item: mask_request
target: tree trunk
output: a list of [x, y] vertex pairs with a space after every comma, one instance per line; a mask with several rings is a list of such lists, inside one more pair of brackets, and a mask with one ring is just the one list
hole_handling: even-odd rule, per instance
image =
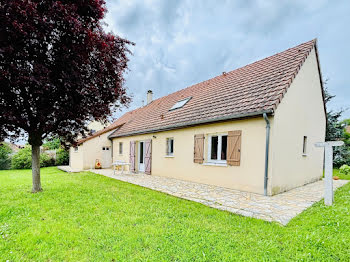
[[34, 193], [42, 191], [40, 177], [40, 146], [36, 145], [32, 145], [32, 183], [33, 185], [32, 189], [32, 193]]

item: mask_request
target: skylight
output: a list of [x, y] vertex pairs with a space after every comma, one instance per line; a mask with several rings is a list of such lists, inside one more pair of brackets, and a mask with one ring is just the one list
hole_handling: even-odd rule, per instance
[[193, 97], [188, 97], [188, 98], [181, 100], [175, 103], [169, 110], [170, 111], [180, 108], [181, 108]]

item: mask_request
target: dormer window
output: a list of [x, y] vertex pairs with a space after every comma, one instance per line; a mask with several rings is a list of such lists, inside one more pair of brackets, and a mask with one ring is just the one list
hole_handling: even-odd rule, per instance
[[192, 97], [187, 97], [189, 98], [186, 98], [182, 100], [175, 103], [169, 110], [170, 111], [178, 109], [183, 107]]

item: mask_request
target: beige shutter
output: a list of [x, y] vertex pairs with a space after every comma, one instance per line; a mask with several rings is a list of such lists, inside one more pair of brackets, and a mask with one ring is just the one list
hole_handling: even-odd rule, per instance
[[204, 134], [199, 134], [201, 135], [195, 135], [194, 138], [194, 162], [197, 163], [203, 163], [204, 159]]
[[238, 166], [240, 165], [241, 151], [241, 135], [242, 131], [241, 130], [238, 130], [234, 131], [230, 131], [228, 132], [227, 145], [227, 164], [233, 166]]

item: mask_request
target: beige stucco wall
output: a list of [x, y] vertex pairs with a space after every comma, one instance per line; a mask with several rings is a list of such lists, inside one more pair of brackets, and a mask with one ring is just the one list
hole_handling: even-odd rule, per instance
[[108, 139], [108, 135], [112, 132], [108, 132], [101, 135], [86, 141], [79, 147], [79, 151], [75, 152], [73, 147], [70, 148], [70, 166], [74, 169], [89, 169], [94, 167], [96, 159], [102, 160], [102, 147], [110, 147], [109, 151], [112, 158], [112, 142]]
[[[320, 179], [323, 171], [323, 150], [314, 146], [314, 143], [324, 141], [326, 120], [324, 110], [322, 94], [318, 70], [315, 50], [313, 50], [308, 57], [276, 110], [271, 129], [271, 144], [269, 167], [269, 194], [275, 194]], [[303, 137], [307, 135], [307, 155], [303, 157]]]
[[81, 145], [82, 146], [78, 146], [78, 151], [76, 151], [75, 152], [74, 147], [70, 147], [69, 153], [70, 153], [69, 159], [70, 167], [73, 169], [78, 170], [82, 170], [83, 168], [83, 146]]
[[[175, 130], [143, 135], [113, 139], [114, 156], [114, 160], [123, 160], [129, 162], [129, 157], [130, 141], [134, 140], [138, 141], [148, 139], [152, 139], [152, 175], [171, 177], [189, 181], [191, 181], [247, 191], [259, 193], [263, 193], [263, 187], [265, 147], [265, 123], [262, 117], [258, 118], [232, 121], [228, 122], [204, 125]], [[242, 130], [241, 162], [240, 166], [209, 166], [205, 164], [197, 164], [193, 162], [194, 146], [194, 134], [207, 134], [223, 133], [234, 130]], [[166, 138], [170, 137], [174, 138], [174, 157], [166, 157]], [[205, 163], [207, 158], [208, 139], [206, 137], [205, 142]], [[123, 142], [123, 154], [119, 156], [119, 142]]]

